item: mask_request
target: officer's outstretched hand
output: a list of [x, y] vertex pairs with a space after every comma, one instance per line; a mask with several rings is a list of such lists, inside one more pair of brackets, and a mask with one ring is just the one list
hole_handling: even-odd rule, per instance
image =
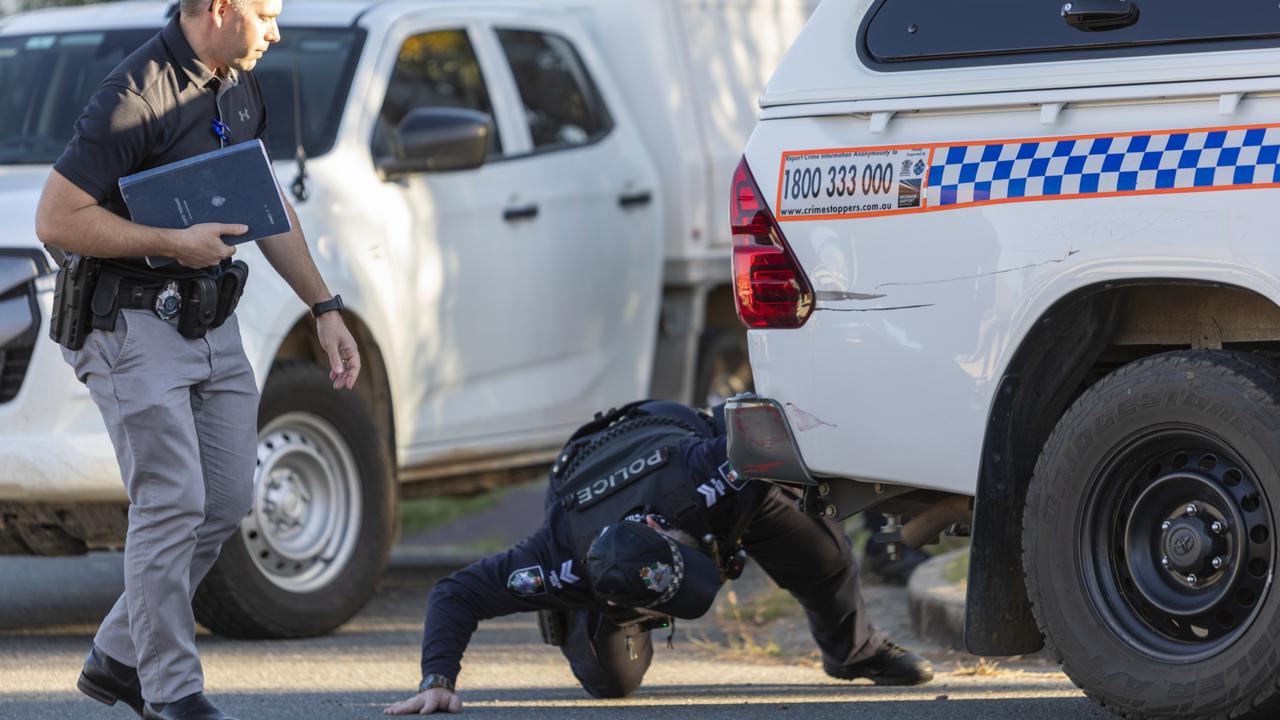
[[452, 692], [444, 688], [431, 688], [409, 699], [390, 706], [384, 709], [384, 715], [410, 715], [414, 714], [423, 715], [446, 711], [452, 713], [459, 713], [462, 709], [462, 704], [460, 698]]
[[329, 359], [331, 366], [330, 378], [335, 389], [352, 389], [356, 383], [361, 367], [360, 359], [355, 340], [347, 328], [340, 312], [326, 312], [317, 319], [318, 338]]

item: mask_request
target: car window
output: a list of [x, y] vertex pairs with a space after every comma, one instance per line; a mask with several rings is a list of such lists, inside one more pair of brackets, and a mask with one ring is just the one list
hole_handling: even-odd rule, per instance
[[127, 56], [156, 32], [155, 28], [39, 34], [0, 37], [0, 164], [49, 164], [59, 157], [73, 133], [74, 124], [102, 79]]
[[[332, 149], [347, 98], [349, 87], [365, 38], [364, 30], [348, 28], [304, 28], [286, 27], [281, 31], [282, 39], [263, 56], [254, 69], [268, 107], [268, 143], [273, 159], [289, 159], [295, 156], [298, 142], [297, 131], [301, 131], [303, 150], [308, 157], [321, 155]], [[296, 96], [294, 84], [295, 77], [299, 81]]]
[[[123, 59], [156, 34], [156, 28], [0, 36], [0, 164], [50, 164], [57, 159], [72, 136], [75, 122], [99, 84]], [[347, 28], [308, 28], [284, 27], [281, 42], [262, 57], [254, 71], [268, 106], [268, 144], [274, 159], [288, 159], [296, 156], [296, 130], [301, 129], [304, 149], [308, 156], [322, 155], [333, 146], [354, 67], [364, 41], [365, 31]], [[301, 81], [296, 99], [293, 84], [295, 73]], [[295, 122], [295, 107], [301, 107], [300, 122]]]
[[879, 0], [866, 16], [859, 34], [859, 53], [868, 64], [883, 70], [916, 70], [925, 68], [1035, 62], [1101, 57], [1195, 52], [1275, 46], [1280, 36], [1280, 4], [1259, 2], [1206, 3], [1202, 0], [1135, 0], [1136, 15], [1131, 23], [1104, 30], [1084, 30], [1068, 24], [1063, 14], [1064, 0]]
[[577, 52], [567, 40], [556, 35], [532, 31], [502, 29], [497, 34], [514, 76], [530, 129], [535, 150], [581, 145], [595, 140], [607, 133], [611, 126], [611, 118]]
[[[469, 109], [488, 114], [493, 120], [493, 111], [488, 90], [472, 45], [464, 29], [428, 32], [410, 37], [401, 47], [378, 119], [373, 140], [374, 157], [390, 157], [393, 153], [393, 131], [410, 111], [418, 108], [441, 107]], [[496, 123], [490, 135], [488, 157], [501, 156], [502, 149]]]

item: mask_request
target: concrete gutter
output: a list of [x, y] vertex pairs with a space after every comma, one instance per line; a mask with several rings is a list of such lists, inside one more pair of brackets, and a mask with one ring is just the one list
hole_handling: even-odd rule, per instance
[[964, 630], [966, 585], [949, 583], [945, 577], [947, 566], [958, 557], [967, 552], [967, 549], [959, 549], [932, 558], [915, 569], [911, 576], [907, 587], [908, 607], [913, 630], [919, 635], [932, 641], [964, 651]]

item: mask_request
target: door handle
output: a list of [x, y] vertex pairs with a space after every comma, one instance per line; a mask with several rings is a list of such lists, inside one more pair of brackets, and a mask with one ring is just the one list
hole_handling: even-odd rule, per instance
[[1102, 31], [1126, 27], [1135, 24], [1139, 17], [1139, 8], [1133, 0], [1071, 0], [1062, 7], [1062, 17], [1071, 26], [1084, 31]]
[[648, 205], [652, 200], [652, 193], [648, 191], [642, 191], [631, 193], [625, 193], [619, 196], [618, 201], [619, 206], [625, 209], [633, 207], [638, 207]]
[[538, 215], [539, 209], [537, 203], [524, 206], [507, 207], [503, 212], [503, 219], [508, 222], [534, 218]]

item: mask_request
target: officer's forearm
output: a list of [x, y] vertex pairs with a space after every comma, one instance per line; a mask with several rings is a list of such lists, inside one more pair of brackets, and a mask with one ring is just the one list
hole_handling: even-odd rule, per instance
[[70, 253], [77, 253], [103, 258], [151, 256], [170, 255], [175, 237], [174, 231], [140, 225], [124, 219], [98, 205], [92, 197], [53, 170], [39, 201], [36, 218], [36, 234], [41, 241]]
[[438, 583], [429, 596], [427, 616], [425, 620], [421, 658], [421, 671], [424, 678], [431, 674], [440, 674], [456, 682], [462, 656], [478, 624], [479, 619], [471, 606], [456, 594], [464, 591], [452, 576]]
[[332, 297], [311, 256], [299, 220], [291, 205], [286, 202], [286, 209], [289, 214], [293, 228], [290, 232], [261, 240], [258, 245], [266, 258], [279, 275], [285, 280], [301, 300], [309, 306]]

